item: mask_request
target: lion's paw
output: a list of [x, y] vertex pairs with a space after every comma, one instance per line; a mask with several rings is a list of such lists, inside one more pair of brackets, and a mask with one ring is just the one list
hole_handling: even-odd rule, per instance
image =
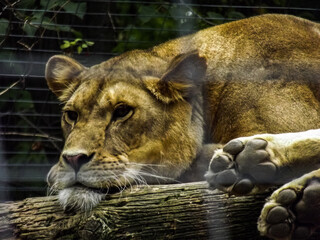
[[216, 151], [209, 165], [209, 170], [206, 174], [206, 178], [210, 185], [223, 191], [238, 195], [241, 194], [247, 194], [256, 192], [262, 189], [260, 187], [272, 184], [276, 178], [278, 171], [276, 164], [271, 159], [269, 151], [267, 149], [268, 142], [266, 140], [258, 138], [243, 138], [242, 140], [238, 139], [233, 140], [226, 144], [223, 149]]
[[306, 181], [302, 178], [285, 185], [274, 193], [264, 207], [261, 213], [259, 220], [258, 228], [262, 235], [264, 235], [274, 239], [308, 239], [311, 235], [320, 225], [320, 179], [311, 179], [310, 181]]

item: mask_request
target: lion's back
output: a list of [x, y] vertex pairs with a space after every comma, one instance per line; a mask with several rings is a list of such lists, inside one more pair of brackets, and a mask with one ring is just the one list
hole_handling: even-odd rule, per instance
[[244, 59], [248, 59], [259, 58], [281, 60], [309, 58], [316, 59], [320, 59], [320, 51], [318, 46], [320, 45], [320, 25], [316, 23], [297, 17], [289, 15], [275, 14], [265, 14], [208, 28], [187, 36], [172, 40], [154, 47], [151, 52], [165, 59], [170, 59], [179, 54], [195, 50], [198, 50], [202, 56], [206, 56], [209, 67], [224, 64], [232, 63]]

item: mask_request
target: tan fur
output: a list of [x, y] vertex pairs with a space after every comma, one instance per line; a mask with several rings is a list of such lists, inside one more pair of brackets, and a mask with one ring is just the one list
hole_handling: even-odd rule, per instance
[[[206, 29], [191, 35], [170, 41], [148, 50], [137, 50], [126, 53], [90, 68], [85, 68], [74, 60], [63, 56], [55, 56], [50, 59], [46, 68], [46, 77], [49, 87], [60, 99], [66, 103], [63, 110], [62, 125], [66, 142], [61, 156], [79, 154], [94, 155], [92, 159], [81, 167], [75, 179], [73, 170], [61, 157], [59, 163], [53, 167], [48, 176], [48, 180], [53, 190], [74, 189], [75, 183], [82, 184], [81, 188], [106, 188], [144, 182], [162, 182], [167, 179], [176, 179], [192, 166], [204, 142], [225, 143], [234, 138], [261, 133], [275, 133], [299, 131], [320, 127], [319, 85], [320, 67], [320, 26], [307, 20], [285, 15], [264, 15]], [[113, 120], [113, 115], [118, 105], [124, 103], [132, 107], [133, 111], [126, 119]], [[75, 207], [84, 209], [71, 198], [69, 193], [64, 192], [61, 197], [64, 207]], [[66, 118], [67, 111], [74, 111], [78, 113], [78, 118], [75, 123]]]

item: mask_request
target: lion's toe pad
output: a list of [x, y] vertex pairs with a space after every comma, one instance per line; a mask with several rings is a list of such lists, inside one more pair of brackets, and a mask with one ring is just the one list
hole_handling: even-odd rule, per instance
[[226, 192], [237, 194], [248, 194], [259, 189], [260, 185], [265, 185], [272, 184], [276, 177], [278, 171], [276, 165], [271, 161], [270, 156], [266, 149], [268, 142], [262, 139], [254, 138], [244, 142], [238, 139], [233, 140], [226, 144], [222, 150], [216, 152], [211, 161], [210, 164], [208, 173], [206, 174], [206, 178], [210, 185]]
[[320, 226], [320, 206], [319, 202], [320, 196], [320, 182], [317, 178], [310, 181], [301, 182], [301, 184], [305, 184], [305, 186], [287, 185], [281, 190], [275, 193], [267, 203], [262, 211], [259, 222], [259, 230], [265, 235], [274, 239], [308, 239], [314, 231], [316, 229]]

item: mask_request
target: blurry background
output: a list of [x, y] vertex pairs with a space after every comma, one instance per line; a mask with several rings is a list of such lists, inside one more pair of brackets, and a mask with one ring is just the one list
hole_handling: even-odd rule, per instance
[[204, 1], [178, 0], [174, 1], [152, 0], [147, 1], [127, 0], [93, 0], [87, 1], [71, 0], [0, 0], [0, 156], [0, 201], [22, 199], [26, 197], [46, 195], [46, 175], [52, 165], [57, 161], [63, 142], [60, 127], [60, 112], [61, 106], [54, 95], [49, 92], [44, 77], [45, 64], [49, 57], [56, 54], [66, 54], [73, 57], [86, 66], [90, 66], [129, 50], [137, 48], [144, 49], [158, 44], [167, 40], [195, 32], [200, 29], [252, 16], [268, 13], [294, 14], [318, 22], [320, 21], [320, 1], [278, 0], [228, 0]]

